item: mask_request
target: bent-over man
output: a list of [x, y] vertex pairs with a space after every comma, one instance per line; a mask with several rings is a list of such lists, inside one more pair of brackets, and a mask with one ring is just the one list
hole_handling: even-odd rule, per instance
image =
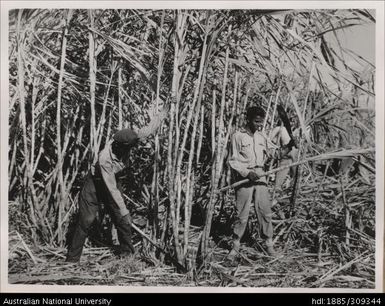
[[107, 142], [103, 150], [99, 153], [96, 164], [92, 165], [90, 172], [87, 176], [79, 198], [79, 203], [78, 222], [71, 242], [68, 251], [66, 259], [67, 262], [78, 262], [81, 256], [84, 244], [88, 235], [91, 226], [98, 216], [100, 208], [100, 204], [104, 203], [106, 208], [109, 212], [116, 227], [122, 255], [134, 253], [134, 248], [131, 237], [131, 220], [130, 213], [125, 204], [119, 179], [119, 176], [128, 165], [130, 150], [140, 142], [156, 131], [167, 114], [167, 110], [163, 110], [160, 114], [153, 119], [149, 125], [137, 131], [129, 129], [124, 129], [117, 132], [112, 139]]

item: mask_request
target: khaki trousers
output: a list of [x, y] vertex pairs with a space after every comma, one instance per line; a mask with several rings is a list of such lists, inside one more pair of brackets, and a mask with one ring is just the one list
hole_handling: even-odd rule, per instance
[[233, 230], [235, 243], [233, 248], [239, 248], [239, 241], [242, 237], [246, 228], [249, 216], [251, 203], [254, 201], [254, 205], [258, 220], [260, 232], [263, 239], [271, 239], [273, 235], [271, 203], [269, 191], [265, 183], [260, 183], [250, 183], [243, 185], [236, 190], [236, 207], [237, 215]]

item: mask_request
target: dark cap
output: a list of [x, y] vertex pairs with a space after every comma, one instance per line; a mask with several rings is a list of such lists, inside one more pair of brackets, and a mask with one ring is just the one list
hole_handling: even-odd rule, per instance
[[117, 142], [122, 144], [129, 145], [135, 143], [138, 139], [138, 134], [134, 131], [130, 129], [123, 129], [119, 131], [113, 136], [113, 139]]

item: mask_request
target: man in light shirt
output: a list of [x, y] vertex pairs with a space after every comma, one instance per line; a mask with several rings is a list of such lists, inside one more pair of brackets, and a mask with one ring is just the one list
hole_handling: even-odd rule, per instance
[[[281, 148], [279, 156], [279, 163], [278, 167], [281, 167], [289, 165], [296, 161], [296, 158], [298, 154], [298, 149], [293, 145], [290, 144], [292, 139], [287, 130], [283, 125], [278, 125], [280, 126], [275, 127], [272, 132], [270, 138], [273, 142]], [[288, 175], [291, 168], [287, 168], [277, 172], [275, 180], [275, 188], [277, 192], [281, 191], [282, 187], [286, 180]]]
[[129, 129], [124, 129], [117, 132], [112, 139], [107, 142], [103, 150], [99, 153], [97, 161], [91, 168], [79, 197], [79, 218], [66, 258], [66, 262], [79, 262], [85, 242], [92, 224], [98, 219], [101, 203], [104, 203], [111, 216], [116, 228], [120, 245], [120, 250], [122, 257], [135, 252], [131, 237], [131, 219], [129, 211], [125, 204], [119, 179], [124, 169], [127, 168], [129, 161], [129, 154], [132, 148], [152, 134], [156, 131], [167, 114], [168, 109], [165, 109], [151, 121], [149, 125], [137, 131]]
[[261, 235], [265, 240], [267, 254], [273, 257], [277, 255], [274, 249], [272, 239], [273, 235], [271, 201], [269, 192], [267, 186], [267, 180], [263, 170], [270, 148], [276, 148], [261, 131], [262, 129], [265, 116], [265, 111], [259, 107], [250, 107], [247, 111], [246, 117], [247, 121], [245, 127], [239, 131], [235, 132], [232, 138], [232, 154], [229, 161], [229, 165], [235, 172], [237, 181], [247, 178], [250, 181], [236, 188], [236, 209], [237, 215], [233, 230], [233, 248], [228, 256], [228, 260], [233, 260], [239, 252], [240, 245], [240, 241], [245, 231], [247, 225], [250, 209], [250, 205], [253, 200], [257, 216]]

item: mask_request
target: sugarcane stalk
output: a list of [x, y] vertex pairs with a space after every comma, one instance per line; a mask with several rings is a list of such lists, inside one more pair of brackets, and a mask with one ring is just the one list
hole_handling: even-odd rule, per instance
[[224, 75], [222, 87], [222, 91], [221, 104], [219, 114], [218, 136], [217, 143], [217, 152], [221, 151], [220, 150], [221, 144], [221, 140], [223, 136], [224, 124], [223, 119], [224, 115], [224, 111], [226, 99], [226, 89], [228, 77], [229, 56], [230, 51], [228, 47], [226, 50], [225, 62]]
[[107, 139], [111, 139], [112, 131], [112, 120], [115, 107], [114, 106], [113, 111], [112, 109], [109, 116], [109, 120], [106, 134]]
[[44, 150], [44, 142], [46, 134], [47, 126], [47, 116], [43, 116], [43, 121], [41, 125], [40, 137], [39, 141], [40, 145], [38, 153], [34, 164], [33, 173], [35, 173], [37, 169], [39, 162]]
[[[245, 113], [248, 102], [248, 98], [250, 93], [251, 88], [247, 88], [246, 93], [244, 100], [244, 102], [242, 107], [240, 113]], [[237, 120], [237, 124], [235, 128], [238, 129], [241, 123], [240, 120]], [[239, 113], [236, 114], [239, 115]]]
[[10, 176], [10, 177], [14, 177], [14, 179], [10, 181], [10, 182], [9, 190], [13, 190], [11, 189], [13, 188], [15, 183], [16, 183], [17, 177], [16, 175], [13, 176], [13, 173], [15, 171], [17, 171], [17, 169], [15, 169], [16, 161], [17, 145], [17, 141], [16, 138], [13, 142], [12, 149], [12, 153], [11, 158], [9, 162], [9, 168], [8, 172]]
[[[63, 206], [65, 205], [66, 189], [63, 176], [63, 161], [64, 153], [62, 149], [61, 138], [61, 115], [62, 93], [63, 86], [64, 68], [66, 59], [66, 55], [67, 37], [69, 29], [69, 23], [72, 17], [72, 11], [70, 8], [67, 13], [66, 25], [65, 26], [63, 32], [62, 46], [61, 53], [60, 69], [58, 85], [57, 108], [56, 118], [57, 128], [57, 150], [58, 160], [57, 164], [58, 174], [58, 182], [60, 189], [60, 193], [58, 209], [58, 224], [61, 224], [61, 217], [63, 210]], [[63, 233], [59, 230], [58, 237], [58, 241], [61, 242], [63, 241]]]
[[[218, 173], [217, 169], [219, 166], [219, 161], [221, 150], [222, 135], [223, 131], [222, 130], [224, 125], [223, 122], [223, 117], [225, 101], [227, 78], [229, 59], [229, 49], [227, 48], [226, 52], [224, 74], [223, 82], [222, 87], [222, 95], [220, 109], [218, 128], [218, 133], [216, 145], [213, 139], [213, 143], [213, 159], [213, 163], [211, 177], [211, 188], [216, 189], [217, 183], [219, 179], [216, 174]], [[213, 197], [215, 193], [211, 192], [206, 216], [204, 232], [200, 246], [200, 255], [199, 260], [203, 263], [206, 253], [208, 243], [208, 239], [207, 235], [209, 222], [211, 226], [211, 220], [208, 222], [207, 218], [210, 218], [210, 213], [209, 213], [212, 203], [215, 199]], [[213, 121], [212, 132], [212, 136], [215, 132], [216, 127], [215, 122], [215, 112], [212, 119]], [[215, 102], [215, 89], [213, 92], [213, 105]], [[213, 107], [214, 111], [216, 109]], [[215, 137], [212, 138], [215, 139]]]
[[[305, 123], [306, 121], [306, 112], [308, 99], [310, 94], [310, 90], [311, 82], [313, 75], [315, 64], [315, 62], [312, 62], [312, 66], [311, 68], [308, 82], [307, 93], [304, 103], [304, 109], [303, 107], [302, 118], [303, 116]], [[304, 132], [306, 132], [305, 130]]]
[[88, 34], [89, 38], [89, 64], [90, 94], [90, 104], [91, 108], [90, 117], [90, 143], [92, 150], [93, 158], [93, 162], [95, 162], [97, 158], [96, 143], [96, 116], [95, 105], [96, 77], [97, 65], [95, 51], [95, 40], [93, 31], [94, 27], [94, 17], [93, 10], [88, 10], [89, 17], [90, 23], [90, 30]]
[[292, 218], [295, 214], [295, 202], [299, 192], [299, 182], [301, 178], [302, 173], [301, 168], [300, 166], [297, 166], [295, 170], [293, 187], [292, 190], [291, 199], [290, 197], [291, 214]]
[[[190, 194], [194, 188], [194, 185], [191, 186], [191, 180], [192, 164], [194, 156], [195, 145], [195, 141], [197, 129], [199, 118], [199, 110], [195, 117], [193, 127], [193, 131], [191, 137], [190, 146], [190, 150], [188, 164], [186, 183], [186, 193], [184, 210], [185, 214], [184, 237], [184, 245], [183, 254], [185, 257], [187, 253], [189, 238], [189, 234], [190, 220], [191, 217], [190, 213], [192, 204], [190, 200]], [[196, 109], [200, 108], [199, 102]]]
[[[160, 152], [160, 148], [158, 131], [156, 131], [155, 138], [155, 147], [153, 171], [154, 171], [152, 184], [151, 188], [152, 202], [153, 207], [152, 208], [153, 235], [155, 238], [158, 237], [159, 227], [158, 208], [159, 210], [159, 170]], [[156, 102], [155, 111], [158, 111], [160, 96], [161, 78], [163, 70], [164, 47], [163, 44], [163, 29], [164, 23], [165, 11], [162, 12], [161, 22], [159, 30], [159, 46], [158, 48], [159, 52], [158, 59], [157, 80], [156, 87]]]
[[121, 92], [122, 82], [122, 78], [121, 67], [119, 67], [118, 70], [118, 128], [119, 130], [123, 129], [123, 125], [122, 108]]
[[231, 117], [229, 122], [227, 131], [222, 147], [217, 153], [217, 159], [213, 181], [209, 203], [206, 210], [206, 217], [204, 230], [202, 235], [201, 250], [201, 259], [205, 260], [207, 253], [208, 245], [211, 229], [212, 219], [214, 211], [214, 207], [217, 199], [218, 193], [214, 190], [216, 190], [219, 183], [221, 172], [222, 174], [223, 163], [225, 155], [225, 144], [227, 144], [232, 128], [232, 122], [235, 115], [236, 105], [237, 100], [238, 78], [238, 73], [237, 70], [235, 74], [234, 89], [234, 94], [233, 105], [231, 113]]
[[[29, 204], [31, 209], [30, 214], [32, 220], [37, 227], [37, 221], [35, 215], [36, 212], [39, 215], [40, 212], [34, 206], [36, 202], [35, 197], [35, 193], [33, 185], [33, 177], [32, 168], [30, 165], [30, 156], [31, 152], [28, 148], [27, 131], [27, 127], [25, 105], [26, 101], [25, 96], [25, 83], [24, 74], [25, 74], [24, 63], [23, 41], [22, 34], [22, 21], [23, 11], [21, 8], [18, 12], [17, 23], [17, 51], [18, 83], [17, 85], [19, 97], [20, 113], [22, 128], [23, 142], [24, 164], [24, 170], [23, 185], [26, 190], [24, 195], [25, 199]], [[28, 193], [32, 197], [29, 199]], [[33, 106], [32, 111], [33, 113]]]
[[206, 58], [207, 44], [207, 35], [206, 33], [203, 43], [203, 49], [202, 49], [200, 65], [195, 89], [191, 107], [188, 113], [185, 125], [186, 125], [183, 136], [181, 144], [178, 151], [179, 152], [178, 159], [176, 167], [177, 175], [179, 175], [183, 158], [188, 135], [188, 127], [190, 126], [193, 115], [196, 111], [195, 106], [196, 108], [197, 101], [199, 106], [198, 111], [200, 108], [201, 92], [202, 92], [205, 80], [205, 68], [207, 64]]
[[215, 136], [216, 128], [216, 91], [217, 90], [213, 89], [213, 94], [211, 118], [211, 143], [212, 153], [212, 157], [213, 159], [215, 154], [216, 148]]
[[349, 231], [351, 226], [350, 225], [350, 209], [346, 198], [346, 194], [343, 181], [343, 177], [341, 176], [339, 179], [341, 187], [342, 199], [343, 199], [345, 214], [345, 243], [348, 247], [350, 243], [350, 233]]
[[177, 268], [181, 270], [183, 273], [187, 272], [187, 270], [185, 266], [178, 261], [180, 260], [175, 259], [171, 254], [156, 242], [147, 235], [136, 226], [135, 224], [131, 223], [131, 227], [144, 238], [163, 253], [170, 256], [170, 258]]
[[[189, 127], [194, 113], [198, 110], [199, 114], [201, 100], [205, 81], [205, 73], [207, 65], [207, 32], [204, 38], [199, 69], [198, 76], [190, 109], [187, 115], [184, 132], [181, 144], [178, 151], [178, 160], [176, 166], [176, 176], [177, 182], [180, 183], [181, 170], [182, 162], [184, 155], [185, 148], [187, 140]], [[179, 225], [179, 211], [181, 203], [180, 200], [180, 190], [177, 188], [178, 192], [177, 203], [176, 202], [177, 211], [176, 220]], [[193, 138], [195, 138], [197, 123], [196, 119], [195, 121], [194, 135]], [[185, 207], [185, 213], [188, 214], [188, 208]], [[192, 160], [191, 159], [190, 168], [190, 176], [191, 172]], [[185, 246], [185, 250], [187, 253], [187, 246]], [[189, 156], [193, 159], [193, 154]], [[186, 197], [188, 198], [189, 190]], [[189, 175], [186, 179], [189, 180]], [[180, 186], [178, 183], [176, 186]], [[188, 199], [186, 203], [188, 204]]]
[[96, 142], [96, 146], [95, 150], [96, 150], [95, 158], [97, 158], [97, 152], [99, 152], [100, 147], [103, 136], [103, 132], [106, 119], [105, 120], [107, 106], [108, 102], [108, 98], [114, 74], [116, 70], [116, 67], [114, 67], [114, 62], [112, 65], [110, 79], [109, 77], [109, 82], [107, 88], [104, 98], [103, 103], [102, 113], [100, 117], [99, 123], [97, 127]]
[[[38, 85], [38, 78], [34, 76], [32, 93], [31, 110], [32, 121], [31, 124], [31, 149], [30, 166], [31, 178], [33, 178], [34, 170], [33, 172], [34, 166], [35, 138], [36, 137], [35, 128], [35, 115], [36, 117], [35, 110], [35, 106], [37, 97]], [[36, 65], [36, 64], [37, 63], [33, 64]]]
[[[22, 48], [23, 44], [22, 33], [22, 27], [21, 25], [22, 21], [23, 9], [18, 10], [17, 33], [17, 53], [18, 75], [18, 92], [20, 109], [21, 125], [22, 125], [23, 149], [25, 161], [28, 165], [28, 157], [29, 155], [27, 141], [27, 129], [26, 123], [25, 100], [25, 85], [24, 74], [25, 76], [24, 67], [23, 52]], [[25, 168], [24, 175], [23, 184], [26, 188], [28, 177], [28, 167]]]
[[199, 163], [202, 146], [203, 139], [204, 125], [204, 114], [205, 108], [203, 104], [201, 106], [201, 113], [200, 118], [201, 116], [199, 131], [199, 137], [197, 150], [196, 165], [197, 167]]
[[171, 93], [172, 97], [172, 101], [170, 109], [170, 117], [168, 141], [168, 178], [169, 184], [170, 216], [174, 239], [176, 253], [178, 261], [182, 261], [180, 250], [179, 235], [178, 231], [177, 216], [179, 212], [176, 208], [175, 199], [176, 201], [175, 180], [179, 179], [175, 176], [174, 161], [176, 156], [172, 151], [177, 150], [179, 129], [177, 128], [175, 132], [176, 136], [174, 140], [174, 125], [178, 126], [178, 119], [177, 115], [178, 111], [179, 97], [178, 93], [180, 76], [179, 67], [180, 44], [182, 43], [183, 29], [181, 25], [183, 22], [183, 18], [182, 13], [178, 10], [176, 13], [176, 18], [177, 30], [174, 37], [174, 59], [173, 76]]
[[[263, 125], [262, 131], [264, 134], [266, 126], [269, 113], [270, 113], [270, 110], [274, 94], [273, 95], [273, 91], [270, 96], [267, 109], [266, 114]], [[272, 123], [273, 125], [273, 122]]]
[[281, 89], [282, 85], [281, 87], [281, 83], [280, 81], [279, 86], [276, 94], [276, 98], [274, 104], [273, 112], [271, 120], [270, 127], [271, 128], [274, 123], [275, 116], [278, 103], [280, 93]]

